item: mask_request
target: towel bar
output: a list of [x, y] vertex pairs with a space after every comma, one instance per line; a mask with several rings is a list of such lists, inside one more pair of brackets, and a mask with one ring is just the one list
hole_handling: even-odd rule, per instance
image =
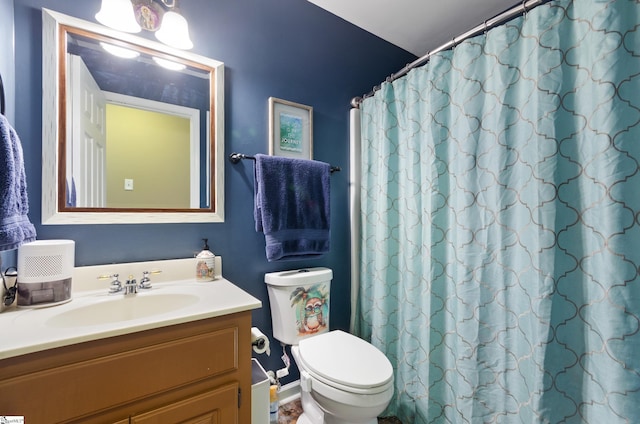
[[[240, 153], [231, 153], [229, 156], [229, 160], [234, 164], [240, 163], [239, 162], [244, 159], [247, 159], [255, 161], [256, 160], [254, 156], [247, 155]], [[342, 171], [341, 170], [341, 168], [336, 166], [331, 166], [330, 169], [330, 173]]]

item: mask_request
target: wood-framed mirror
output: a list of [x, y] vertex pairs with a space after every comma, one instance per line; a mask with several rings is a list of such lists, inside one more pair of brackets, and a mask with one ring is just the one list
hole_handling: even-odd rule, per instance
[[224, 222], [224, 66], [222, 62], [166, 46], [159, 43], [43, 8], [43, 127], [42, 224], [82, 224]]

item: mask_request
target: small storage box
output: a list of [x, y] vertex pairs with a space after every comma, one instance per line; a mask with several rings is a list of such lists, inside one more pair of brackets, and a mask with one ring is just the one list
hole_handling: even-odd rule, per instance
[[259, 362], [254, 358], [252, 358], [252, 389], [251, 393], [252, 399], [251, 403], [252, 405], [252, 424], [269, 424], [269, 394], [270, 382], [267, 374]]

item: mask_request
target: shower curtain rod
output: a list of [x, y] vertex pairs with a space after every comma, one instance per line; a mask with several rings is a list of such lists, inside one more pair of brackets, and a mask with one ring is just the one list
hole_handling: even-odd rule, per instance
[[[537, 6], [551, 0], [527, 0], [490, 19], [457, 37], [455, 37], [450, 41], [431, 51], [407, 65], [399, 71], [386, 78], [385, 82], [392, 82], [405, 75], [411, 70], [424, 64], [429, 60], [431, 56], [454, 47], [461, 42], [469, 38], [476, 36], [508, 21], [527, 12]], [[358, 109], [363, 100], [374, 95], [381, 88], [381, 84], [373, 88], [370, 92], [360, 97], [354, 97], [351, 101], [351, 106]]]

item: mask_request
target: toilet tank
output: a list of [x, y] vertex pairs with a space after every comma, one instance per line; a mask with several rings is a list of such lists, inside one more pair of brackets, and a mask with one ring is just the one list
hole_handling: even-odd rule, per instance
[[330, 268], [319, 267], [269, 273], [265, 274], [265, 281], [267, 285], [270, 304], [274, 337], [282, 343], [296, 346], [301, 339], [326, 332], [329, 328], [329, 306], [330, 286], [333, 274]]

